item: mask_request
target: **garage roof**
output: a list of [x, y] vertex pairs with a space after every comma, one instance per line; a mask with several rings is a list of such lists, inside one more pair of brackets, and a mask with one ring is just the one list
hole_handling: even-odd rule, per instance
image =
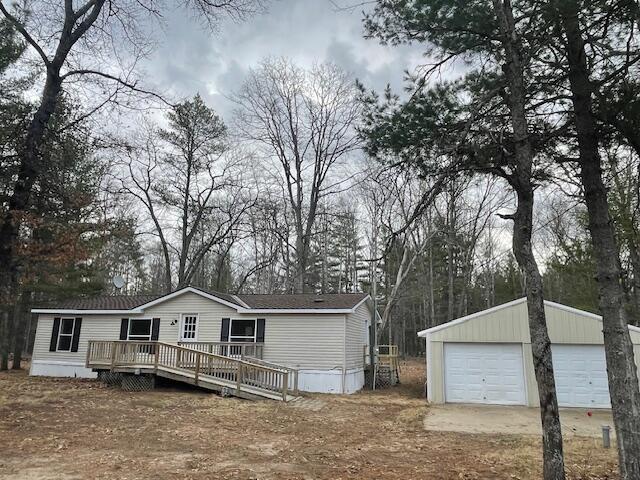
[[[432, 327], [418, 332], [418, 336], [425, 337], [429, 334], [450, 328], [480, 317], [522, 304], [527, 302], [526, 296], [515, 300], [456, 319], [437, 326]], [[562, 310], [585, 317], [591, 318], [602, 322], [602, 316], [582, 310], [551, 301], [545, 300], [544, 303], [545, 307], [550, 307]], [[640, 332], [640, 328], [630, 325], [629, 326], [630, 331]]]

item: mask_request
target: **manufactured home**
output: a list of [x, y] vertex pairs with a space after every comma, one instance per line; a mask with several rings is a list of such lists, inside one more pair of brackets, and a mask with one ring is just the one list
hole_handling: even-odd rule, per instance
[[[472, 403], [539, 406], [529, 330], [526, 297], [419, 332], [418, 335], [426, 339], [427, 362], [427, 397], [431, 403]], [[559, 405], [565, 407], [610, 408], [610, 401], [602, 329], [602, 318], [598, 315], [545, 300], [545, 310], [551, 343], [555, 379]], [[633, 344], [636, 364], [640, 361], [640, 327], [628, 326]]]
[[[224, 376], [220, 372], [235, 368], [234, 382], [240, 370], [247, 379], [252, 368], [263, 377], [295, 369], [296, 389], [309, 392], [352, 393], [362, 389], [373, 304], [367, 294], [232, 295], [186, 287], [165, 295], [110, 296], [70, 300], [31, 310], [38, 316], [31, 370], [31, 375], [70, 377], [96, 377], [98, 371], [128, 367], [134, 373], [163, 371], [171, 374], [190, 375], [190, 382], [196, 384], [213, 375]], [[214, 369], [211, 365], [219, 365], [223, 356], [236, 363]]]

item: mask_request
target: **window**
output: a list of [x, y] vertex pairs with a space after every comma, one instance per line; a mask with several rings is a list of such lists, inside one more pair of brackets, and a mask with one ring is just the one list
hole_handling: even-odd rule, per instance
[[151, 335], [152, 319], [130, 319], [129, 322], [128, 340], [149, 341], [151, 340]]
[[182, 314], [182, 324], [181, 341], [197, 341], [197, 330], [198, 314]]
[[236, 319], [231, 319], [229, 342], [256, 342], [256, 320]]
[[61, 318], [61, 320], [57, 342], [57, 351], [71, 351], [73, 334], [74, 334], [75, 324], [75, 318]]

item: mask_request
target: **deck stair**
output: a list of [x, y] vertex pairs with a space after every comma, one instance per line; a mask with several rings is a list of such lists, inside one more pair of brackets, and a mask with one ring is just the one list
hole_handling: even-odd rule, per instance
[[251, 399], [270, 399], [288, 402], [297, 398], [297, 371], [293, 369], [254, 358], [248, 357], [237, 358], [215, 354], [186, 346], [154, 341], [105, 341], [89, 340], [86, 367], [98, 371], [107, 371], [116, 373], [141, 375], [150, 374], [194, 385], [228, 395]]
[[[398, 345], [378, 345], [375, 350], [375, 358], [373, 375], [375, 376], [375, 384], [376, 388], [383, 388], [395, 385], [400, 383], [400, 371], [398, 349]], [[365, 372], [366, 384], [370, 386], [372, 373], [369, 358], [369, 346], [364, 346], [364, 364], [368, 366]]]

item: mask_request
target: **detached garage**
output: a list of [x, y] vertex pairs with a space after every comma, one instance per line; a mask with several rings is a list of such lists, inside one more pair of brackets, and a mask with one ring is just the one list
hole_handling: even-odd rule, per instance
[[[523, 298], [419, 332], [418, 336], [426, 338], [427, 352], [427, 397], [431, 403], [472, 403], [539, 406], [528, 323], [526, 298]], [[557, 393], [560, 406], [571, 407], [609, 408], [610, 404], [602, 330], [601, 316], [545, 300], [545, 309], [551, 342]], [[640, 358], [640, 328], [629, 326], [637, 365]]]

